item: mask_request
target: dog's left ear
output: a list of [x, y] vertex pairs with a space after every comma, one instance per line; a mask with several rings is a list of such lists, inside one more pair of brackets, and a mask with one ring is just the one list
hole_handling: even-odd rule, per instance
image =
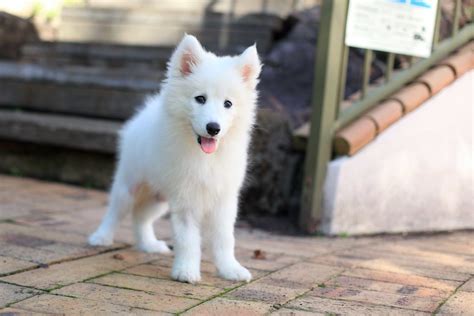
[[168, 64], [168, 77], [186, 76], [191, 74], [197, 65], [201, 62], [205, 52], [198, 40], [192, 35], [185, 34], [183, 38], [177, 47], [170, 60]]
[[248, 83], [251, 88], [255, 88], [258, 82], [258, 78], [260, 74], [262, 66], [256, 48], [256, 43], [246, 49], [239, 57], [239, 70], [244, 82]]

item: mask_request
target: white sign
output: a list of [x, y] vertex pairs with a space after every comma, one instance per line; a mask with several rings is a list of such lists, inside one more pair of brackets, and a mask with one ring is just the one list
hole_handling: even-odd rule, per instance
[[429, 57], [431, 53], [435, 24], [438, 0], [350, 0], [349, 7], [345, 43], [349, 46], [416, 56], [421, 57]]

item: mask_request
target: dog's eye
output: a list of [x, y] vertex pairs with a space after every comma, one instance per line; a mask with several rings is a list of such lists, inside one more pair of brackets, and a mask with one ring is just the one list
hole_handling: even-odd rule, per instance
[[227, 99], [224, 103], [224, 107], [227, 108], [233, 107], [232, 106], [232, 102], [228, 100]]
[[200, 104], [205, 104], [206, 102], [206, 97], [202, 95], [197, 96], [195, 97], [195, 101]]

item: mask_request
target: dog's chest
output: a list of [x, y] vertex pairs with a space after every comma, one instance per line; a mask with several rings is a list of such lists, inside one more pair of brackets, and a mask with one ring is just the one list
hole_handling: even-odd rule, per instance
[[202, 198], [206, 200], [214, 200], [227, 191], [233, 191], [239, 188], [245, 173], [246, 159], [245, 155], [240, 155], [232, 157], [225, 155], [205, 156], [200, 153], [192, 155], [188, 154], [169, 155], [165, 161], [162, 160], [158, 176], [161, 187], [166, 190], [169, 195], [181, 198], [186, 197], [189, 199], [194, 198]]

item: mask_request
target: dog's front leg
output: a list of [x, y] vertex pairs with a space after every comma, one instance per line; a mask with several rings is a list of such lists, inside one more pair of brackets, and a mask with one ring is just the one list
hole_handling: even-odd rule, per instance
[[222, 200], [218, 208], [211, 213], [209, 224], [210, 226], [210, 241], [212, 245], [213, 257], [220, 276], [228, 280], [243, 281], [250, 281], [252, 277], [250, 272], [236, 260], [234, 252], [235, 245], [234, 228], [237, 212], [238, 199], [237, 195], [233, 195]]
[[175, 239], [175, 247], [174, 245], [175, 257], [171, 275], [173, 279], [184, 282], [195, 283], [200, 281], [201, 242], [199, 226], [199, 221], [190, 214], [183, 212], [173, 212], [171, 217]]

